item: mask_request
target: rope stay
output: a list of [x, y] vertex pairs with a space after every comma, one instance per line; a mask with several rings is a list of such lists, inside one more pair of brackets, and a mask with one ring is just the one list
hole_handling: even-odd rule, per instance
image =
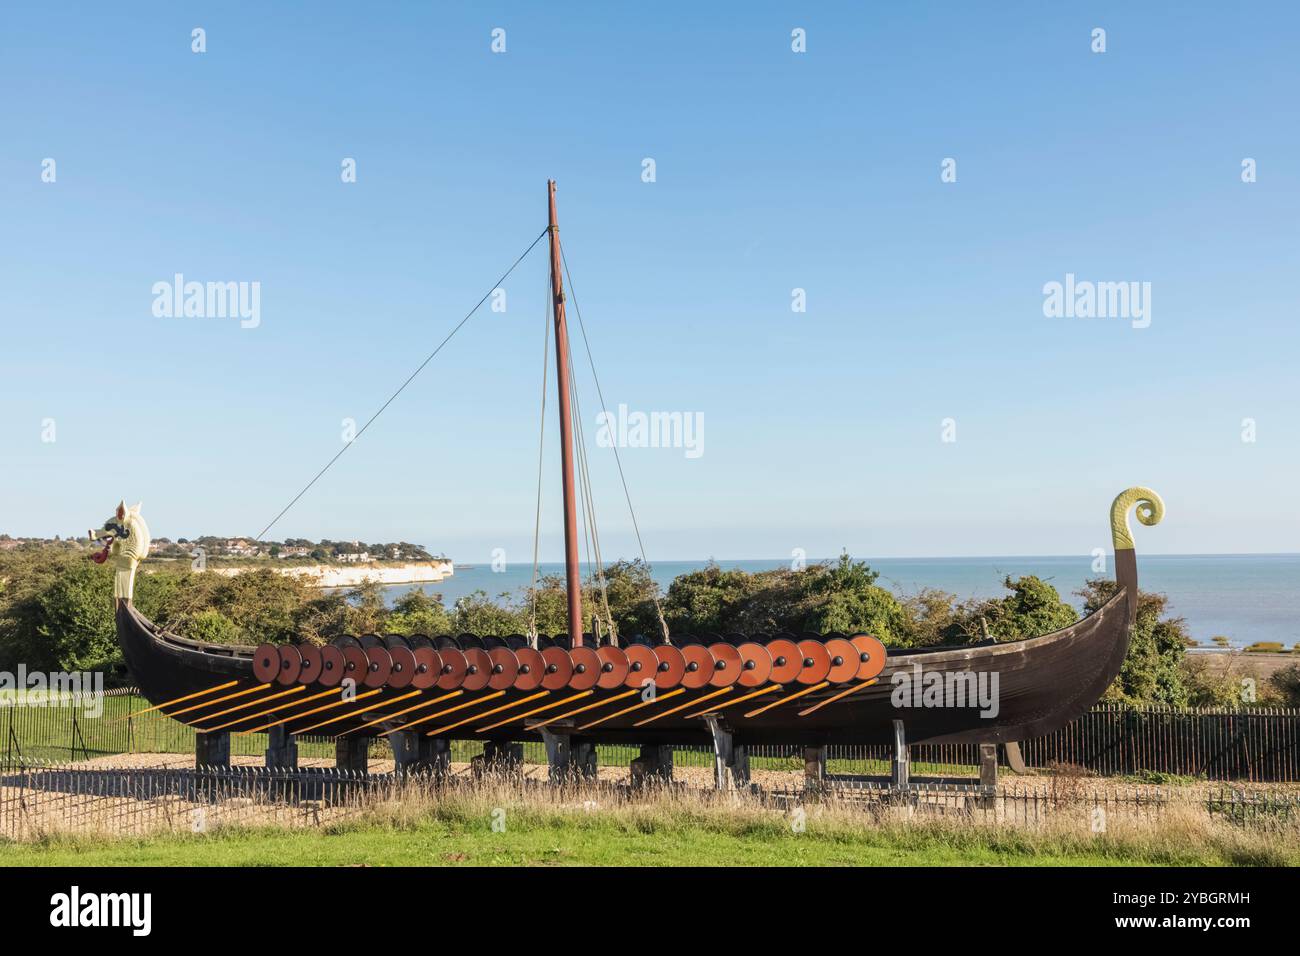
[[[543, 354], [543, 371], [541, 387], [541, 411], [539, 432], [538, 471], [533, 553], [533, 565], [530, 583], [530, 617], [528, 637], [529, 643], [534, 649], [538, 649], [538, 633], [536, 621], [539, 562], [540, 523], [542, 507], [543, 475], [545, 440], [545, 427], [547, 404], [547, 388], [549, 372], [550, 323], [549, 294], [543, 296], [544, 307], [543, 314], [544, 337]], [[547, 278], [547, 288], [549, 293], [549, 277]]]
[[[577, 453], [578, 481], [584, 516], [584, 528], [587, 535], [590, 557], [594, 559], [595, 574], [611, 642], [618, 645], [617, 629], [608, 604], [607, 583], [603, 567], [603, 557], [600, 550], [594, 495], [592, 489], [586, 445], [581, 429], [582, 415], [575, 374], [571, 365], [570, 370], [570, 390], [573, 398], [571, 411], [574, 427], [578, 437], [576, 445]], [[598, 614], [593, 616], [599, 645], [600, 625]]]
[[441, 351], [469, 320], [473, 317], [492, 294], [508, 278], [548, 232], [550, 228], [542, 230], [514, 262], [446, 336], [356, 433], [326, 464], [254, 539], [260, 541], [284, 516], [364, 433], [374, 422]]
[[[576, 291], [567, 262], [562, 242], [559, 249], [567, 287], [568, 298], [572, 302], [579, 326], [600, 405], [606, 421], [610, 420], [608, 408], [600, 384], [592, 352], [577, 298]], [[610, 442], [642, 561], [648, 572], [651, 567], [646, 556], [643, 542], [618, 448], [617, 442]], [[658, 595], [654, 593], [652, 598], [664, 641], [671, 644], [669, 630]]]

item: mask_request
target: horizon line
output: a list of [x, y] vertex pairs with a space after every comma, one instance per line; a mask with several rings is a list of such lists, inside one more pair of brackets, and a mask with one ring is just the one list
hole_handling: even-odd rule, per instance
[[[1070, 553], [1062, 554], [911, 555], [907, 556], [891, 555], [849, 556], [856, 561], [886, 560], [954, 560], [1076, 558], [1082, 560], [1092, 560], [1092, 554]], [[1300, 557], [1300, 552], [1148, 552], [1139, 552], [1139, 557], [1220, 558], [1243, 557]], [[646, 559], [646, 564], [665, 563], [683, 563], [753, 561], [789, 563], [791, 558], [753, 557], [725, 557], [709, 556], [704, 558], [664, 558]], [[837, 560], [839, 555], [820, 557], [809, 556], [805, 560], [809, 563], [818, 563]], [[478, 564], [491, 565], [491, 559], [461, 562], [449, 555], [452, 564], [473, 565]], [[564, 559], [560, 557], [551, 559], [539, 559], [539, 564], [564, 564]], [[640, 559], [635, 556], [630, 558], [618, 557], [603, 561], [606, 565], [622, 560], [632, 561]], [[588, 559], [583, 559], [579, 562], [582, 566], [596, 563]], [[1113, 549], [1108, 549], [1106, 554], [1114, 554]]]

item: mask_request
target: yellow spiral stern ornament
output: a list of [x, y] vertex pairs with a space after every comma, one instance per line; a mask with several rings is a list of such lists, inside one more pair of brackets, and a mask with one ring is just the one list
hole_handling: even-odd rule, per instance
[[1159, 494], [1149, 488], [1139, 486], [1126, 489], [1116, 497], [1111, 508], [1111, 521], [1114, 551], [1133, 550], [1135, 546], [1128, 523], [1128, 510], [1136, 505], [1136, 514], [1139, 521], [1146, 526], [1154, 526], [1163, 519], [1165, 512], [1165, 505]]

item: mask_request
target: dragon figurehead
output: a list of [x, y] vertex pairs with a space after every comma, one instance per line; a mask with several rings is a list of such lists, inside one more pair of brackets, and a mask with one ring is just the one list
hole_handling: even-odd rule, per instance
[[89, 531], [89, 538], [103, 543], [102, 549], [92, 555], [92, 559], [99, 564], [110, 563], [115, 570], [114, 597], [119, 600], [132, 601], [136, 568], [147, 557], [150, 546], [150, 536], [148, 528], [142, 516], [140, 503], [128, 508], [124, 500], [119, 503], [114, 514], [103, 524], [102, 529]]

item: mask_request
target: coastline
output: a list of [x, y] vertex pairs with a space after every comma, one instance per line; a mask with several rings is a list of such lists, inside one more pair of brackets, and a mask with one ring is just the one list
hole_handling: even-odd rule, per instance
[[354, 587], [366, 581], [372, 581], [382, 585], [405, 585], [437, 583], [454, 574], [453, 561], [441, 561], [355, 564], [346, 566], [317, 564], [280, 567], [261, 564], [208, 567], [206, 572], [229, 576], [267, 567], [276, 573], [292, 577], [307, 579], [310, 586], [322, 588]]

